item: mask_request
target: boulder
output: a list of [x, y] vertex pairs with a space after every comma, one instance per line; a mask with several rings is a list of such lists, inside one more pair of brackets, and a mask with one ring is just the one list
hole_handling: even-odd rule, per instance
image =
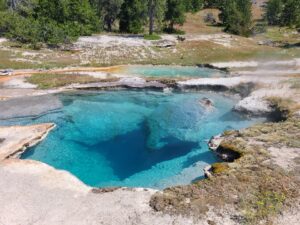
[[239, 102], [237, 104], [234, 108], [235, 111], [244, 113], [249, 115], [256, 116], [262, 116], [269, 115], [273, 110], [267, 101], [259, 97], [254, 96], [250, 96], [246, 98], [245, 98]]

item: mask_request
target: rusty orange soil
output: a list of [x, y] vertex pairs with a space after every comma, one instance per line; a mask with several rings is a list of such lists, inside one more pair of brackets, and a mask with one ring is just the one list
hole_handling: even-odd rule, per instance
[[9, 76], [2, 76], [4, 77], [0, 77], [0, 83], [3, 83], [11, 79], [10, 78]]

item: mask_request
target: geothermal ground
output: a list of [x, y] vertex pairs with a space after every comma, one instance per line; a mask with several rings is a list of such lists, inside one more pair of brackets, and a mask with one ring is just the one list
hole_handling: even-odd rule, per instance
[[[147, 41], [140, 37], [117, 36], [108, 34], [81, 38], [75, 43], [62, 49], [52, 49], [30, 50], [0, 38], [0, 66], [4, 69], [0, 74], [0, 121], [8, 121], [14, 118], [38, 117], [61, 107], [61, 103], [52, 95], [60, 93], [71, 93], [75, 91], [98, 91], [126, 89], [133, 90], [154, 90], [166, 93], [173, 92], [206, 91], [235, 97], [238, 101], [233, 110], [249, 117], [267, 116], [269, 122], [254, 125], [248, 128], [237, 131], [229, 131], [219, 134], [208, 143], [214, 153], [222, 159], [222, 163], [216, 163], [204, 169], [208, 179], [199, 180], [190, 184], [159, 190], [139, 188], [97, 188], [88, 186], [67, 171], [60, 170], [38, 161], [20, 159], [20, 155], [46, 138], [55, 128], [55, 124], [51, 123], [22, 126], [0, 126], [0, 200], [1, 204], [0, 225], [27, 224], [198, 224], [279, 224], [297, 224], [300, 219], [299, 211], [300, 115], [300, 52], [298, 47], [285, 48], [286, 43], [290, 46], [299, 41], [299, 34], [291, 30], [284, 30], [284, 36], [279, 28], [269, 28], [266, 34], [258, 35], [252, 38], [244, 38], [223, 33], [219, 27], [203, 26], [199, 29], [193, 22], [196, 17], [206, 15], [202, 13], [188, 16], [188, 24], [182, 28], [187, 32], [185, 42], [178, 41], [176, 36], [164, 35], [160, 41]], [[156, 64], [205, 67], [214, 68], [215, 72], [214, 76], [204, 77], [156, 77], [132, 75], [125, 72], [129, 65], [141, 64], [151, 66]]]
[[[107, 73], [106, 68], [76, 69], [65, 69], [59, 74], [72, 73], [92, 73], [97, 75], [97, 80], [92, 83], [70, 84], [62, 85], [48, 89], [37, 89], [35, 84], [31, 84], [27, 81], [37, 71], [15, 71], [11, 76], [3, 77], [0, 91], [3, 101], [1, 105], [1, 118], [5, 119], [30, 115], [38, 115], [54, 109], [60, 105], [47, 94], [76, 90], [97, 90], [121, 88], [145, 89], [149, 88], [163, 91], [175, 89], [180, 90], [221, 90], [221, 94], [241, 96], [239, 102], [234, 109], [252, 116], [266, 115], [275, 118], [282, 117], [283, 122], [258, 125], [241, 131], [242, 135], [234, 133], [225, 133], [220, 146], [229, 146], [216, 148], [224, 156], [226, 152], [235, 151], [242, 152], [240, 158], [233, 163], [228, 163], [213, 165], [210, 178], [206, 181], [199, 181], [192, 185], [170, 188], [164, 191], [141, 189], [118, 188], [114, 189], [97, 189], [87, 186], [66, 171], [59, 171], [45, 164], [35, 161], [21, 160], [17, 157], [30, 146], [37, 144], [52, 130], [54, 124], [43, 124], [28, 126], [1, 127], [0, 132], [1, 141], [0, 145], [1, 165], [0, 176], [2, 181], [0, 185], [2, 207], [0, 219], [1, 224], [100, 224], [151, 224], [155, 223], [172, 224], [211, 224], [211, 220], [216, 224], [238, 224], [242, 221], [265, 221], [271, 219], [279, 224], [286, 220], [293, 221], [299, 218], [296, 210], [298, 198], [298, 176], [295, 176], [298, 167], [299, 149], [298, 137], [299, 133], [299, 114], [298, 107], [300, 96], [299, 89], [294, 87], [298, 79], [297, 73], [291, 74], [264, 75], [241, 73], [236, 68], [237, 62], [225, 66], [234, 65], [235, 70], [223, 78], [173, 79], [163, 79], [130, 77], [111, 72]], [[283, 212], [279, 218], [272, 212], [262, 216], [259, 210], [250, 215], [244, 213], [248, 206], [241, 206], [240, 200], [247, 204], [251, 204], [257, 196], [249, 196], [245, 199], [234, 192], [239, 190], [239, 179], [246, 179], [252, 180], [253, 176], [263, 176], [272, 181], [276, 179], [281, 181], [285, 192], [283, 197], [281, 188], [273, 192], [266, 187], [267, 198], [272, 198], [274, 193], [279, 202], [266, 203]], [[269, 174], [268, 169], [271, 165], [277, 168], [279, 174]], [[34, 101], [42, 101], [46, 104], [41, 107], [26, 107], [26, 105], [38, 105]], [[13, 105], [24, 105], [22, 112], [13, 109]], [[247, 169], [257, 165], [256, 174], [249, 173]], [[232, 186], [227, 190], [220, 190], [220, 185], [226, 186], [229, 182]], [[58, 70], [42, 71], [50, 76]], [[297, 71], [298, 64], [290, 68]], [[250, 186], [251, 190], [255, 192], [257, 188]], [[254, 164], [252, 157], [260, 163]], [[108, 76], [113, 77], [113, 80], [106, 80]], [[239, 70], [242, 68], [243, 63], [239, 63]], [[260, 71], [252, 65], [252, 69]], [[282, 61], [276, 64], [286, 64]], [[234, 200], [239, 203], [233, 205]], [[219, 201], [215, 199], [217, 194]], [[91, 76], [88, 74], [80, 76]]]

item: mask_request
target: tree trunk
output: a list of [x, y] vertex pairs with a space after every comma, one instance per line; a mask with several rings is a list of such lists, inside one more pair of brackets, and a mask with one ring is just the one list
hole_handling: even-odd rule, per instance
[[109, 22], [107, 26], [109, 27], [107, 28], [109, 33], [110, 32], [112, 31], [112, 26]]
[[154, 30], [154, 26], [155, 12], [155, 7], [154, 0], [149, 0], [149, 35], [152, 35]]
[[174, 21], [171, 21], [169, 25], [170, 32], [171, 30], [173, 33], [174, 29]]
[[108, 33], [109, 32], [113, 31], [112, 30], [112, 23], [113, 23], [110, 19], [107, 24]]
[[112, 31], [112, 27], [114, 22], [114, 20], [108, 16], [106, 16], [104, 20], [105, 22], [106, 27], [107, 25], [107, 31], [110, 32]]
[[10, 8], [11, 10], [15, 10], [16, 9], [17, 1], [18, 0], [10, 0]]

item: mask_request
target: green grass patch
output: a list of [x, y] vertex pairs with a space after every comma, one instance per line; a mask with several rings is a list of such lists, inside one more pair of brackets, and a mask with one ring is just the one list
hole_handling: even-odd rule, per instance
[[76, 83], [81, 84], [91, 83], [100, 82], [105, 82], [114, 81], [117, 79], [115, 78], [105, 79], [95, 78], [87, 75], [67, 74], [49, 74], [45, 73], [43, 74], [35, 74], [30, 77], [26, 78], [28, 82], [36, 85], [41, 89], [48, 89], [66, 86], [72, 84]]
[[299, 35], [296, 29], [289, 28], [285, 27], [278, 27], [274, 26], [276, 27], [268, 27], [266, 33], [265, 32], [265, 37], [273, 41], [278, 42], [289, 44], [294, 44], [299, 42]]
[[144, 39], [147, 40], [160, 40], [161, 38], [162, 37], [157, 34], [151, 34], [153, 35], [146, 34], [145, 36], [144, 34]]

